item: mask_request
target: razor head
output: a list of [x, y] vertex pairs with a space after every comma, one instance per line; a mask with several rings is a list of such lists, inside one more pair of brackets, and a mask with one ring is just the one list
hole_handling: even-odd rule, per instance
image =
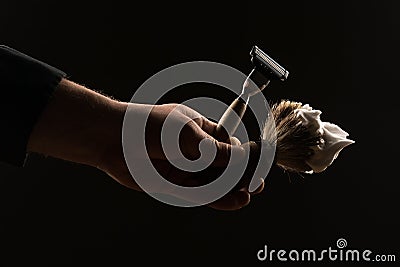
[[287, 79], [289, 72], [286, 70], [275, 61], [259, 48], [257, 46], [253, 46], [250, 52], [251, 58], [251, 60], [257, 70], [270, 79], [278, 79], [282, 81], [284, 81]]

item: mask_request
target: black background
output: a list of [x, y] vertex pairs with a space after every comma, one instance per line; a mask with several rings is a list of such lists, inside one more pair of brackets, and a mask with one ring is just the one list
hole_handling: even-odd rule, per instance
[[[396, 1], [254, 1], [221, 4], [215, 2], [158, 3], [150, 0], [136, 5], [133, 1], [88, 2], [84, 1], [6, 1], [0, 4], [0, 42], [66, 71], [70, 79], [124, 101], [129, 101], [135, 89], [156, 72], [175, 64], [195, 60], [207, 60], [228, 64], [247, 74], [251, 69], [248, 52], [254, 43], [262, 48], [291, 72], [286, 83], [275, 83], [265, 94], [270, 101], [285, 98], [310, 104], [323, 111], [322, 118], [340, 125], [356, 143], [346, 148], [332, 166], [322, 173], [304, 176], [289, 175], [274, 167], [268, 175], [264, 192], [253, 199], [250, 205], [237, 212], [221, 212], [205, 207], [179, 208], [160, 203], [149, 196], [123, 187], [95, 168], [31, 154], [24, 169], [1, 164], [0, 195], [0, 261], [11, 263], [43, 264], [76, 266], [81, 263], [123, 266], [152, 264], [159, 262], [166, 264], [191, 263], [216, 264], [273, 265], [258, 262], [255, 253], [265, 245], [272, 249], [322, 249], [335, 246], [337, 238], [346, 238], [349, 249], [371, 249], [374, 253], [399, 255], [398, 205], [399, 201], [398, 152], [398, 100], [394, 95], [398, 89], [399, 5]], [[191, 88], [193, 96], [207, 95], [207, 87]], [[233, 99], [221, 88], [220, 99], [228, 103]], [[183, 101], [182, 94], [168, 99], [174, 102]]]

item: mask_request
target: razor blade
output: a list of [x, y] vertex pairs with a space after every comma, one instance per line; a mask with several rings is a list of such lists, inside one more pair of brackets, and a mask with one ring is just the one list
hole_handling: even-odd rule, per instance
[[251, 60], [254, 65], [256, 70], [263, 74], [266, 78], [273, 79], [278, 79], [282, 81], [284, 81], [288, 78], [289, 72], [259, 48], [257, 46], [253, 46], [250, 52]]

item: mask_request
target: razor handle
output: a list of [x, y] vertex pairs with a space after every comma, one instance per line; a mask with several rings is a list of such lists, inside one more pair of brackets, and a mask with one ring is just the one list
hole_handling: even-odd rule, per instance
[[222, 116], [217, 125], [215, 133], [215, 137], [220, 141], [229, 142], [229, 137], [233, 136], [233, 135], [241, 121], [247, 107], [247, 104], [250, 97], [264, 90], [268, 85], [271, 79], [277, 79], [284, 81], [287, 79], [289, 72], [281, 66], [264, 52], [256, 46], [253, 46], [250, 52], [251, 58], [254, 68], [244, 82], [241, 95], [237, 98], [232, 103]]
[[233, 135], [237, 128], [240, 123], [241, 119], [242, 119], [247, 107], [247, 102], [240, 96], [234, 100], [224, 113], [220, 119], [217, 125], [215, 133], [215, 137], [219, 140], [225, 142], [229, 142], [229, 137], [233, 136]]
[[[216, 127], [215, 136], [218, 140], [229, 143], [229, 137], [233, 136], [233, 135], [241, 121], [245, 112], [247, 108], [247, 104], [250, 97], [260, 92], [265, 89], [268, 85], [270, 81], [269, 77], [261, 73], [254, 68], [244, 82], [242, 92], [231, 104], [224, 113], [220, 119]], [[252, 80], [253, 84], [250, 82]]]

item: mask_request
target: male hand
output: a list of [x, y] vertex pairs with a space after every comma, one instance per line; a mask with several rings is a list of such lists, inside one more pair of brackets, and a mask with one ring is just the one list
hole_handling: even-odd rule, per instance
[[[234, 153], [237, 160], [244, 160], [246, 152], [244, 148], [240, 146], [240, 141], [236, 138], [231, 138], [231, 144], [218, 141], [213, 137], [217, 124], [209, 120], [196, 111], [184, 105], [173, 104], [155, 105], [151, 105], [130, 104], [126, 112], [135, 112], [131, 119], [138, 121], [142, 121], [139, 119], [135, 120], [145, 109], [150, 109], [145, 132], [147, 155], [138, 154], [135, 159], [136, 163], [135, 166], [141, 166], [141, 161], [145, 157], [149, 157], [155, 169], [161, 174], [163, 178], [177, 185], [189, 187], [203, 185], [218, 177], [218, 175], [228, 164], [232, 153]], [[179, 136], [179, 144], [183, 157], [190, 160], [197, 160], [201, 155], [199, 147], [201, 142], [207, 139], [209, 146], [216, 146], [216, 155], [210, 166], [206, 171], [195, 173], [182, 170], [172, 165], [165, 155], [163, 146], [161, 140], [161, 131], [163, 127], [168, 127], [167, 123], [172, 127], [177, 127], [184, 125]], [[109, 175], [122, 184], [136, 190], [141, 191], [141, 188], [137, 185], [127, 169], [126, 163], [120, 151], [116, 150], [113, 154], [110, 154], [101, 166], [108, 166], [103, 168]], [[250, 201], [250, 194], [247, 189], [249, 181], [235, 188], [223, 197], [208, 205], [216, 209], [229, 210], [234, 210], [246, 206]], [[261, 185], [253, 194], [261, 192], [263, 188], [263, 182]], [[131, 145], [137, 148], [137, 144], [123, 144], [126, 145]], [[137, 138], [133, 137], [129, 139], [135, 142]], [[173, 142], [173, 140], [164, 140], [164, 142]], [[142, 129], [139, 125], [135, 130]], [[206, 175], [209, 177], [203, 177], [200, 175]]]
[[[173, 183], [184, 186], [195, 186], [207, 183], [214, 172], [216, 173], [228, 164], [231, 154], [235, 154], [236, 159], [245, 158], [245, 150], [237, 139], [231, 139], [231, 144], [221, 142], [212, 137], [217, 125], [187, 106], [173, 104], [159, 105], [146, 105], [131, 103], [119, 102], [68, 80], [63, 79], [56, 90], [53, 97], [35, 126], [29, 138], [28, 151], [87, 165], [93, 166], [105, 172], [122, 185], [139, 191], [143, 191], [135, 182], [128, 169], [123, 151], [122, 138], [122, 126], [127, 112], [140, 123], [141, 116], [147, 112], [148, 116], [146, 125], [145, 138], [147, 151], [135, 154], [136, 165], [140, 165], [140, 161], [149, 157], [157, 171], [166, 179]], [[193, 173], [177, 169], [167, 160], [161, 144], [161, 133], [164, 123], [171, 125], [184, 125], [179, 135], [179, 146], [182, 152], [181, 157], [191, 160], [197, 159], [201, 154], [199, 148], [200, 143], [207, 146], [216, 148], [216, 156], [206, 172]], [[208, 206], [218, 209], [229, 210], [238, 209], [248, 204], [251, 196], [247, 190], [248, 184], [242, 182], [230, 192]], [[143, 141], [133, 138], [131, 143], [126, 145], [136, 146], [135, 141]], [[263, 184], [254, 193], [261, 192]], [[143, 129], [144, 125], [138, 125], [138, 130]]]

